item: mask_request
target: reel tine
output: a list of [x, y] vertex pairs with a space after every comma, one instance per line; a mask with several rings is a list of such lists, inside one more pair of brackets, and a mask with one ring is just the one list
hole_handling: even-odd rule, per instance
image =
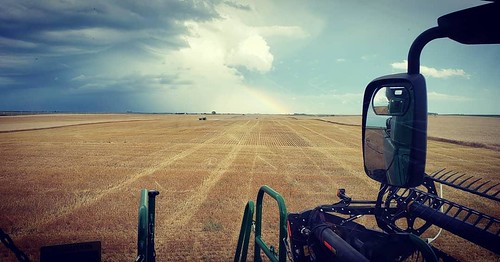
[[446, 181], [459, 173], [460, 172], [455, 172], [453, 173], [444, 179], [444, 181]]
[[457, 180], [466, 175], [465, 173], [464, 173], [460, 175], [455, 178], [455, 179], [451, 181], [449, 182], [454, 184]]
[[467, 178], [463, 180], [463, 181], [458, 184], [458, 186], [460, 186], [470, 179], [474, 177], [472, 176], [471, 176]]
[[488, 181], [484, 182], [472, 190], [478, 191], [482, 186], [483, 186], [489, 183], [490, 182], [492, 181], [490, 180], [486, 180]]
[[454, 171], [450, 170], [445, 172], [440, 176], [436, 178], [439, 179], [440, 179], [446, 175]]
[[443, 171], [447, 169], [446, 168], [442, 168], [441, 170], [436, 171], [429, 176], [435, 177]]
[[[496, 183], [498, 184], [495, 184], [486, 189], [483, 193], [485, 194], [492, 189], [499, 185], [500, 185], [500, 183]], [[499, 191], [497, 191], [497, 193], [493, 196], [496, 196], [497, 195]]]
[[482, 179], [483, 178], [479, 178], [475, 180], [468, 185], [464, 187], [469, 188], [474, 184]]

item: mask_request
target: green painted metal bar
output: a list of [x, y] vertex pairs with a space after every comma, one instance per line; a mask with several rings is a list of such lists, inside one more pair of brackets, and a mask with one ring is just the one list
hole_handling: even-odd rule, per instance
[[140, 193], [140, 198], [138, 216], [138, 232], [137, 253], [137, 257], [135, 261], [147, 262], [148, 238], [148, 215], [149, 217], [148, 211], [149, 203], [148, 205], [149, 200], [148, 195], [148, 190], [142, 189]]
[[159, 193], [158, 191], [154, 190], [149, 190], [148, 193], [148, 219], [149, 217], [148, 224], [148, 237], [147, 242], [148, 240], [147, 251], [147, 261], [150, 262], [155, 262], [156, 260], [155, 245], [154, 239], [155, 231], [155, 198]]
[[246, 262], [247, 256], [249, 241], [253, 219], [254, 211], [254, 201], [249, 201], [246, 205], [240, 231], [239, 238], [235, 255], [234, 260], [235, 262], [239, 261]]
[[142, 262], [156, 262], [155, 246], [154, 242], [155, 222], [155, 198], [160, 192], [153, 190], [142, 189], [140, 192], [140, 198], [138, 214], [138, 229], [137, 252], [137, 256], [135, 261]]
[[[280, 257], [276, 257], [276, 255], [267, 245], [264, 240], [260, 237], [256, 237], [255, 240], [255, 247], [257, 247], [259, 248], [257, 252], [257, 248], [255, 249], [255, 253], [254, 255], [258, 257], [255, 257], [254, 261], [262, 261], [262, 259], [260, 256], [260, 251], [262, 250], [271, 261], [276, 262], [282, 261], [286, 261], [286, 257], [285, 255], [285, 260], [281, 259], [278, 258]], [[280, 243], [280, 249], [282, 248]]]
[[[260, 188], [257, 197], [256, 211], [255, 230], [255, 236], [254, 259], [256, 261], [261, 261], [260, 252], [263, 251], [271, 261], [286, 261], [286, 257], [287, 251], [285, 245], [286, 240], [287, 236], [287, 231], [286, 218], [287, 212], [285, 203], [283, 197], [273, 189], [266, 185], [265, 185]], [[264, 194], [267, 194], [276, 200], [278, 204], [279, 212], [280, 216], [279, 227], [279, 239], [278, 258], [274, 253], [267, 245], [262, 238], [261, 234], [262, 228], [262, 205]]]

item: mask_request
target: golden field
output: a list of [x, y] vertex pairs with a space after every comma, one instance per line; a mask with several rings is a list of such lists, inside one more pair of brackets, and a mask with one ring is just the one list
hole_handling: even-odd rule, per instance
[[[137, 211], [140, 188], [160, 190], [156, 205], [156, 249], [158, 261], [227, 261], [233, 258], [244, 206], [248, 200], [254, 200], [261, 185], [267, 184], [283, 195], [289, 212], [297, 212], [323, 204], [337, 202], [336, 192], [337, 188], [345, 188], [348, 195], [356, 199], [375, 199], [379, 185], [364, 175], [361, 148], [360, 117], [332, 117], [253, 115], [208, 115], [206, 121], [199, 121], [197, 115], [51, 115], [0, 117], [0, 227], [11, 236], [17, 246], [35, 261], [39, 260], [40, 246], [101, 240], [103, 261], [132, 261], [136, 254], [137, 228]], [[500, 125], [500, 118], [429, 116], [429, 135], [427, 169], [429, 173], [445, 168], [496, 181], [499, 180], [500, 142], [497, 136]], [[435, 243], [461, 260], [498, 260], [499, 257], [466, 241], [445, 233]], [[460, 193], [445, 187], [445, 197], [497, 217], [500, 213], [499, 205], [472, 195]], [[272, 244], [277, 230], [277, 207], [271, 200], [266, 198], [263, 234]], [[2, 244], [0, 250], [0, 261], [11, 261], [16, 259]], [[373, 220], [362, 218], [358, 221], [373, 227]]]

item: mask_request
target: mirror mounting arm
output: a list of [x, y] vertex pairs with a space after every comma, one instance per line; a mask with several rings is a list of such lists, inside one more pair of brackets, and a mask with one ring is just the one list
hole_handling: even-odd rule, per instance
[[420, 56], [423, 49], [426, 44], [433, 40], [446, 37], [445, 33], [438, 27], [434, 27], [425, 31], [418, 36], [414, 41], [411, 46], [409, 50], [408, 57], [408, 74], [419, 74], [420, 62]]

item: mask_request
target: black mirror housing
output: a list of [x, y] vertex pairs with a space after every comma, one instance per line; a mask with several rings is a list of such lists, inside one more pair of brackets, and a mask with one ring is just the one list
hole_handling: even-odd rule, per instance
[[500, 43], [500, 3], [495, 2], [462, 10], [448, 14], [438, 18], [439, 29], [443, 32], [445, 36], [458, 42], [464, 44], [496, 44]]
[[364, 166], [366, 174], [371, 178], [382, 183], [400, 187], [414, 187], [422, 184], [425, 170], [427, 129], [427, 100], [425, 80], [421, 74], [397, 74], [377, 78], [370, 83], [365, 90], [363, 105], [362, 132], [362, 139]]

